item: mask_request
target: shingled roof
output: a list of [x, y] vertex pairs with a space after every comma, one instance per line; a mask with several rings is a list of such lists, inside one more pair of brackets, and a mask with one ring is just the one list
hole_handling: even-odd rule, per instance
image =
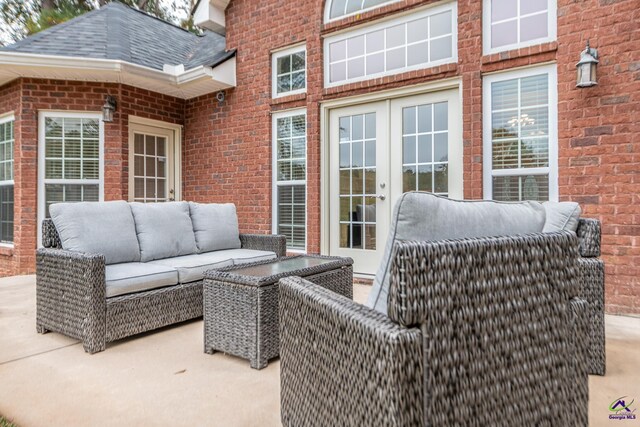
[[136, 9], [115, 1], [99, 9], [87, 13], [69, 21], [55, 26], [3, 48], [0, 51], [80, 58], [119, 60], [162, 71], [164, 65], [184, 65], [185, 71], [200, 66], [214, 67], [233, 56], [235, 52], [226, 52], [224, 36], [206, 30], [203, 35], [197, 35]]

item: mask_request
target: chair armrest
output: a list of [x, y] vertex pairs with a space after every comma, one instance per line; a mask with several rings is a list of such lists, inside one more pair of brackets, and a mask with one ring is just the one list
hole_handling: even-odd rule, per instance
[[286, 237], [283, 235], [248, 234], [247, 234], [240, 234], [240, 239], [242, 248], [267, 251], [275, 252], [278, 257], [282, 257], [286, 255]]
[[577, 261], [580, 282], [579, 296], [588, 303], [587, 311], [587, 315], [589, 319], [588, 337], [589, 349], [589, 374], [605, 375], [606, 367], [605, 334], [604, 304], [605, 306], [605, 275], [604, 262], [599, 258], [593, 258], [579, 257]]
[[576, 231], [579, 243], [579, 254], [584, 257], [599, 257], [601, 253], [601, 223], [599, 220], [588, 218], [580, 218], [578, 222], [578, 227]]
[[423, 389], [422, 342], [420, 329], [401, 327], [382, 314], [296, 276], [280, 280], [280, 317], [281, 417], [284, 426], [367, 425], [383, 425], [387, 426], [418, 425], [423, 424]]
[[75, 252], [58, 249], [41, 248], [36, 251], [36, 286], [37, 320], [38, 327], [56, 331], [83, 340], [88, 349], [104, 347], [104, 342], [87, 343], [87, 330], [105, 330], [106, 302], [105, 271], [105, 260], [104, 255]]
[[[421, 324], [425, 346], [425, 388], [429, 393], [425, 408], [425, 417], [428, 425], [495, 425], [507, 420], [514, 425], [537, 425], [554, 424], [565, 417], [567, 396], [579, 394], [577, 389], [588, 379], [576, 361], [571, 301], [578, 295], [577, 240], [571, 232], [433, 242], [396, 242], [391, 259], [389, 301], [389, 318], [408, 326]], [[576, 402], [576, 410], [588, 413], [587, 400]], [[464, 412], [441, 410], [444, 401], [453, 408], [465, 408]], [[578, 339], [586, 340], [586, 335], [581, 328]]]

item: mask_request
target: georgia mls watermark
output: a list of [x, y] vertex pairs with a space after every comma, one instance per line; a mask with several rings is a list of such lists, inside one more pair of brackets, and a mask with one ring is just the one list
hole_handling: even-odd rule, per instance
[[609, 419], [618, 420], [632, 420], [636, 419], [636, 410], [632, 406], [635, 400], [627, 396], [623, 396], [614, 400], [609, 406], [609, 411], [611, 412], [609, 415]]

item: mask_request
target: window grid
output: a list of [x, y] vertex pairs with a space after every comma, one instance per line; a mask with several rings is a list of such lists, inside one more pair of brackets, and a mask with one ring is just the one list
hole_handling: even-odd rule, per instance
[[12, 118], [0, 123], [0, 243], [13, 244], [14, 234], [14, 174], [13, 170], [14, 162], [14, 120]]
[[58, 117], [50, 116], [45, 118], [44, 147], [44, 187], [45, 217], [50, 217], [49, 206], [54, 203], [63, 202], [98, 201], [99, 197], [100, 177], [100, 125], [98, 119], [90, 118]]
[[400, 0], [332, 0], [328, 12], [328, 21], [335, 20], [355, 14], [360, 13], [387, 5], [398, 1]]
[[[403, 122], [403, 192], [414, 191], [425, 191], [448, 197], [448, 102], [407, 107], [403, 108], [403, 119], [409, 115], [413, 116], [415, 128], [413, 132], [408, 132]], [[444, 126], [440, 124], [436, 125], [436, 108], [445, 114], [442, 120], [446, 126], [442, 129], [435, 130]], [[421, 122], [420, 109], [427, 109], [427, 120], [431, 123], [427, 126]], [[421, 127], [428, 130], [420, 131]], [[428, 154], [424, 154], [425, 150]]]
[[376, 250], [376, 172], [376, 113], [367, 113], [355, 115], [340, 117], [339, 121], [340, 131], [339, 145], [340, 219], [340, 248], [372, 250]]
[[274, 116], [274, 141], [275, 161], [274, 168], [275, 184], [274, 227], [277, 233], [286, 236], [288, 249], [304, 251], [306, 247], [306, 113], [292, 114], [281, 117]]
[[167, 139], [164, 137], [134, 133], [134, 201], [141, 202], [167, 202], [167, 159], [166, 155], [167, 147]]
[[[492, 82], [491, 87], [491, 123], [492, 195], [495, 200], [506, 201], [536, 200], [541, 201], [549, 200], [549, 119], [550, 115], [549, 106], [549, 79], [548, 74], [535, 75]], [[523, 90], [523, 82], [534, 82], [544, 80], [545, 84], [541, 85], [536, 82], [536, 89], [545, 91], [546, 103], [523, 106], [522, 94]], [[493, 108], [497, 91], [496, 86], [504, 86], [515, 83], [516, 102], [514, 107], [498, 109]], [[523, 127], [536, 125], [535, 120], [530, 117], [528, 112], [542, 109], [546, 109], [546, 129], [542, 130], [542, 135], [535, 137], [524, 137]], [[545, 145], [542, 154], [536, 162], [535, 155], [531, 154], [533, 164], [523, 162], [523, 144], [538, 141]], [[507, 129], [495, 129], [496, 121], [495, 116], [501, 114], [510, 118], [506, 123], [515, 129], [516, 134], [510, 134]], [[511, 144], [510, 148], [502, 149], [502, 162], [497, 156], [496, 147]], [[515, 154], [515, 166], [513, 156], [509, 152]], [[508, 137], [501, 137], [501, 132]], [[536, 148], [542, 146], [538, 144]]]
[[302, 47], [296, 47], [279, 52], [273, 53], [273, 97], [277, 97], [303, 93], [306, 91], [306, 50], [303, 45]]
[[[405, 18], [388, 22], [386, 26], [350, 36], [345, 36], [328, 41], [327, 52], [325, 59], [326, 64], [327, 86], [347, 83], [387, 75], [395, 74], [415, 69], [424, 68], [453, 61], [456, 56], [457, 49], [455, 45], [457, 27], [456, 23], [455, 9], [449, 8], [445, 10], [432, 11], [409, 21]], [[403, 42], [390, 46], [389, 32], [403, 25]], [[409, 29], [413, 25], [425, 21], [426, 25], [419, 39], [409, 41], [411, 36], [415, 37], [416, 32]], [[363, 47], [361, 53], [349, 55], [349, 45], [362, 38]], [[369, 41], [378, 33], [382, 33], [382, 47], [376, 47]], [[444, 51], [434, 54], [434, 46], [440, 40], [448, 40], [447, 44], [438, 48], [446, 47]], [[391, 64], [390, 57], [399, 53], [402, 50], [402, 59], [401, 64]], [[443, 32], [434, 35], [432, 29], [441, 27], [444, 22], [449, 28]], [[437, 25], [432, 25], [435, 19], [443, 20]], [[375, 63], [374, 58], [379, 58], [382, 62]], [[412, 49], [422, 47], [424, 49]]]

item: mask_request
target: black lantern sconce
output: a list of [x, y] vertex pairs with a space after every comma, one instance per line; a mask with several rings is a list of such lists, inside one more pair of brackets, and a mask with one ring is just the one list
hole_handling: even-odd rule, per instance
[[103, 122], [113, 122], [114, 111], [116, 111], [117, 103], [116, 99], [112, 96], [108, 95], [105, 100], [105, 103], [102, 108], [102, 118]]
[[599, 63], [597, 51], [596, 49], [590, 47], [589, 41], [587, 39], [586, 49], [582, 51], [580, 61], [576, 64], [577, 72], [577, 87], [581, 88], [590, 87], [597, 85], [597, 75], [596, 77], [597, 64]]

